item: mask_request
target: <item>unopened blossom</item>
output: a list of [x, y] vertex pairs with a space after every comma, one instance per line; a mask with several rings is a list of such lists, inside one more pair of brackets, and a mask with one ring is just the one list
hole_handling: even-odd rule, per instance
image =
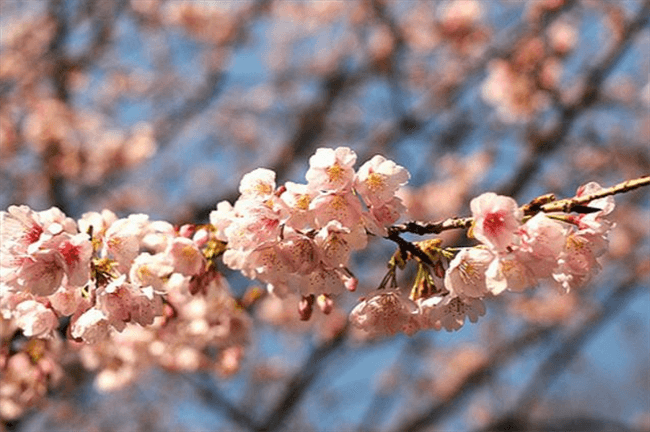
[[450, 263], [444, 278], [444, 284], [446, 289], [454, 296], [465, 298], [480, 298], [485, 296], [488, 292], [485, 273], [495, 256], [488, 250], [477, 248], [463, 248], [454, 258]]
[[515, 200], [509, 197], [496, 195], [497, 194], [489, 192], [481, 195], [470, 202], [471, 211], [475, 221], [473, 231], [475, 238], [483, 243], [496, 252], [500, 252], [505, 251], [508, 247], [518, 242], [518, 229], [521, 224], [523, 213], [519, 208]]
[[379, 205], [387, 202], [391, 200], [397, 190], [408, 182], [410, 175], [406, 169], [387, 159], [380, 155], [376, 155], [360, 167], [356, 175], [354, 185], [355, 189], [361, 196], [368, 205]]
[[353, 167], [357, 158], [356, 153], [347, 147], [338, 147], [337, 149], [319, 148], [309, 161], [310, 168], [305, 175], [311, 189], [323, 191], [340, 191], [348, 189], [351, 185], [354, 177], [354, 171]]

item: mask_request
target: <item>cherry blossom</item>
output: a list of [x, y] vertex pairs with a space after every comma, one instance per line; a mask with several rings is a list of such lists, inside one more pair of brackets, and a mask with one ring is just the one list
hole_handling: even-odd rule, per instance
[[462, 327], [467, 317], [473, 323], [477, 322], [479, 317], [485, 314], [486, 311], [483, 302], [477, 298], [464, 298], [450, 296], [443, 298], [434, 298], [429, 301], [424, 301], [420, 303], [421, 314], [423, 323], [426, 327], [438, 329], [444, 328], [448, 331], [458, 330]]
[[350, 321], [357, 327], [375, 336], [384, 335], [393, 335], [398, 332], [410, 327], [413, 315], [417, 310], [417, 306], [410, 300], [402, 296], [398, 290], [381, 290], [364, 299], [350, 312]]
[[465, 298], [479, 298], [485, 296], [488, 292], [485, 273], [490, 264], [494, 260], [494, 255], [488, 250], [476, 248], [463, 248], [450, 263], [444, 279], [445, 288], [451, 292], [453, 296], [459, 296]]
[[306, 174], [306, 178], [310, 188], [316, 190], [334, 192], [346, 190], [350, 187], [354, 178], [354, 171], [353, 167], [357, 157], [355, 152], [346, 147], [338, 147], [337, 149], [319, 148], [316, 152], [309, 160], [310, 167]]
[[363, 198], [368, 205], [374, 205], [383, 204], [393, 199], [395, 192], [409, 181], [410, 175], [406, 169], [387, 159], [380, 155], [376, 155], [370, 160], [362, 165], [357, 172], [354, 183], [355, 189]]
[[507, 247], [516, 243], [518, 239], [517, 231], [522, 219], [522, 213], [517, 204], [512, 198], [497, 195], [490, 192], [481, 195], [471, 201], [470, 206], [475, 221], [474, 230], [474, 237], [485, 244], [496, 252], [505, 251]]

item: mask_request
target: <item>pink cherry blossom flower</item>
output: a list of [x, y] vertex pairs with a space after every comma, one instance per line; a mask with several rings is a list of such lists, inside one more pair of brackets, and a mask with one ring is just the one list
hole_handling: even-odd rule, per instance
[[564, 250], [558, 260], [558, 265], [553, 274], [553, 278], [558, 284], [558, 288], [564, 292], [568, 292], [572, 289], [582, 286], [592, 278], [600, 269], [595, 248], [590, 239], [577, 233], [567, 236]]
[[131, 317], [132, 321], [143, 326], [145, 326], [153, 324], [155, 317], [161, 316], [163, 312], [163, 306], [162, 297], [154, 292], [153, 287], [150, 286], [144, 287], [139, 290], [140, 295], [136, 296], [131, 306]]
[[66, 216], [61, 210], [56, 207], [51, 207], [50, 209], [38, 212], [41, 221], [46, 232], [55, 235], [64, 232], [64, 233], [73, 234], [77, 233], [77, 224], [73, 219]]
[[80, 339], [89, 344], [93, 344], [102, 341], [108, 336], [109, 330], [109, 326], [107, 317], [101, 310], [94, 308], [90, 308], [71, 321], [71, 335], [73, 338]]
[[[613, 195], [594, 200], [588, 203], [589, 207], [600, 209], [600, 210], [592, 213], [582, 214], [577, 217], [578, 223], [578, 232], [583, 235], [590, 237], [596, 245], [600, 255], [604, 251], [608, 243], [606, 237], [609, 231], [613, 228], [615, 224], [604, 218], [614, 210], [615, 204]], [[603, 189], [597, 182], [591, 182], [580, 187], [577, 192], [578, 197], [595, 193]]]
[[486, 288], [494, 295], [498, 295], [507, 289], [510, 291], [521, 292], [537, 284], [537, 279], [527, 265], [518, 258], [517, 254], [513, 253], [497, 257], [491, 262], [486, 271]]
[[90, 277], [90, 261], [93, 250], [91, 242], [87, 234], [81, 233], [75, 235], [63, 234], [57, 236], [49, 242], [47, 244], [54, 248], [60, 256], [69, 284], [76, 286], [84, 286]]
[[0, 234], [2, 241], [0, 245], [3, 254], [13, 251], [20, 252], [26, 252], [28, 246], [38, 241], [43, 233], [44, 229], [39, 214], [35, 212], [26, 205], [20, 206], [10, 206], [7, 211], [0, 211]]
[[354, 171], [353, 167], [357, 158], [356, 153], [347, 147], [339, 147], [334, 150], [326, 148], [319, 148], [309, 161], [310, 167], [306, 174], [306, 178], [310, 187], [314, 190], [318, 190], [334, 192], [346, 190], [351, 186], [354, 176]]
[[369, 212], [363, 214], [363, 220], [366, 227], [373, 234], [380, 236], [387, 236], [387, 228], [396, 222], [406, 210], [406, 208], [402, 203], [401, 199], [397, 197], [393, 197], [392, 199], [384, 203], [376, 205], [372, 205], [369, 209]]
[[130, 281], [135, 284], [141, 287], [151, 286], [156, 291], [161, 292], [165, 291], [165, 284], [166, 280], [174, 270], [174, 268], [166, 254], [158, 254], [152, 255], [145, 252], [137, 256], [133, 262], [129, 273]]
[[228, 238], [225, 233], [225, 230], [236, 217], [236, 213], [232, 205], [227, 201], [222, 201], [217, 204], [217, 209], [210, 213], [210, 224], [217, 229], [215, 234], [217, 239], [223, 241], [228, 241]]
[[444, 297], [433, 297], [419, 301], [419, 304], [422, 326], [426, 328], [433, 328], [438, 330], [444, 327], [446, 331], [453, 331], [461, 328], [467, 317], [473, 323], [477, 322], [479, 317], [484, 315], [486, 311], [483, 302], [477, 298], [463, 298], [452, 296]]
[[140, 248], [143, 248], [154, 254], [163, 252], [168, 248], [170, 244], [177, 236], [176, 230], [172, 224], [164, 221], [152, 221], [144, 224], [140, 238]]
[[280, 254], [288, 264], [292, 273], [308, 274], [315, 270], [320, 263], [320, 255], [319, 250], [313, 240], [306, 236], [295, 233], [285, 234], [283, 241], [278, 244]]
[[417, 311], [417, 306], [410, 300], [402, 296], [399, 290], [378, 290], [367, 297], [354, 307], [350, 314], [349, 319], [354, 326], [368, 332], [372, 336], [378, 336], [393, 335], [401, 331], [407, 330], [412, 334], [413, 316]]
[[194, 242], [188, 238], [180, 237], [176, 237], [170, 243], [166, 253], [170, 258], [175, 271], [187, 276], [197, 275], [202, 272], [205, 266], [205, 258]]
[[144, 233], [145, 226], [148, 221], [148, 216], [144, 215], [132, 215], [127, 218], [117, 220], [107, 229], [104, 238], [104, 247], [101, 254], [106, 257], [112, 257], [119, 265], [119, 270], [123, 272], [127, 271], [138, 254], [140, 249], [140, 241]]
[[317, 191], [303, 184], [299, 184], [288, 181], [285, 185], [286, 190], [280, 197], [289, 210], [290, 214], [286, 224], [296, 229], [302, 229], [313, 224], [313, 215], [310, 209], [310, 205], [313, 199], [317, 195]]
[[319, 266], [310, 274], [302, 278], [297, 287], [297, 291], [305, 295], [311, 294], [318, 295], [322, 293], [337, 295], [343, 293], [345, 289], [340, 275], [335, 270]]
[[494, 194], [490, 192], [481, 195], [471, 201], [470, 206], [475, 221], [473, 230], [475, 238], [497, 252], [507, 251], [507, 247], [517, 243], [518, 239], [517, 231], [521, 223], [523, 213], [518, 207], [516, 202], [511, 198]]
[[349, 191], [345, 193], [333, 193], [318, 195], [312, 202], [310, 207], [313, 213], [316, 224], [320, 227], [326, 226], [331, 221], [335, 220], [340, 222], [343, 226], [350, 227], [360, 222], [362, 210], [361, 205], [357, 197]]
[[323, 263], [327, 266], [333, 268], [337, 268], [345, 265], [348, 261], [353, 247], [348, 243], [347, 239], [350, 232], [349, 228], [344, 228], [339, 221], [330, 221], [327, 225], [320, 230], [314, 239], [315, 243], [319, 248]]
[[19, 271], [19, 283], [21, 290], [25, 290], [39, 296], [47, 296], [54, 293], [61, 285], [65, 273], [60, 256], [54, 249], [34, 252], [28, 258], [24, 260]]
[[354, 183], [355, 190], [357, 191], [368, 205], [379, 205], [387, 202], [391, 200], [397, 190], [408, 182], [410, 175], [406, 169], [387, 159], [380, 155], [376, 155], [360, 167], [356, 175]]
[[[53, 309], [60, 315], [65, 316], [69, 316], [73, 314], [81, 307], [85, 306], [86, 308], [90, 307], [89, 301], [83, 297], [79, 288], [75, 286], [68, 286], [64, 283], [56, 292], [47, 297]], [[89, 281], [90, 287], [90, 291], [94, 291], [94, 285], [92, 281]]]
[[251, 199], [264, 200], [269, 198], [274, 194], [276, 186], [275, 181], [275, 172], [268, 169], [258, 168], [244, 175], [240, 182], [239, 191], [244, 199], [251, 198]]
[[23, 334], [27, 337], [46, 338], [50, 338], [55, 330], [58, 326], [58, 319], [52, 310], [40, 302], [32, 300], [27, 300], [18, 304], [15, 308], [13, 313], [16, 325], [23, 330]]
[[279, 281], [284, 281], [292, 270], [291, 266], [278, 246], [276, 242], [269, 242], [261, 245], [252, 251], [248, 257], [246, 265], [241, 271], [248, 277], [253, 278], [258, 277], [266, 282]]
[[539, 213], [523, 224], [520, 230], [522, 240], [518, 251], [518, 255], [519, 260], [525, 263], [533, 274], [538, 279], [551, 277], [551, 275], [558, 264], [557, 260], [565, 245], [568, 230], [565, 225], [548, 217], [544, 213]]
[[470, 298], [479, 298], [483, 297], [489, 292], [486, 283], [486, 270], [495, 257], [489, 250], [473, 247], [475, 248], [463, 248], [454, 258], [450, 263], [444, 279], [445, 288], [455, 297]]

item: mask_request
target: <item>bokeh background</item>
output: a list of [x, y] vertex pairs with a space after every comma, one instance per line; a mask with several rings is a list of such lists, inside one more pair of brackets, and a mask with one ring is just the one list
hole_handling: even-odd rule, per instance
[[[412, 179], [402, 195], [409, 208], [408, 219], [430, 220], [469, 215], [468, 200], [487, 190], [512, 196], [522, 204], [544, 192], [570, 198], [579, 185], [595, 180], [605, 186], [650, 173], [650, 2], [631, 0], [300, 1], [4, 0], [0, 5], [0, 207], [23, 203], [40, 210], [56, 206], [72, 217], [107, 208], [122, 216], [138, 212], [176, 224], [205, 222], [219, 200], [235, 201], [241, 175], [260, 166], [276, 170], [278, 182], [303, 182], [309, 157], [319, 147], [349, 146], [359, 154], [358, 165], [378, 153], [409, 169]], [[650, 430], [650, 201], [647, 189], [617, 196], [616, 224], [600, 275], [586, 287], [559, 298], [548, 286], [488, 302], [486, 317], [456, 333], [426, 332], [372, 341], [343, 324], [357, 297], [377, 287], [395, 246], [379, 238], [355, 256], [352, 269], [360, 279], [359, 293], [339, 300], [335, 313], [299, 323], [294, 303], [262, 298], [251, 308], [252, 336], [240, 366], [226, 374], [207, 369], [180, 374], [154, 367], [142, 369], [135, 383], [109, 392], [97, 390], [93, 374], [70, 360], [63, 383], [48, 389], [48, 398], [19, 419], [2, 423], [2, 429], [25, 431], [112, 430], [371, 431], [468, 430]], [[224, 269], [235, 296], [243, 296], [256, 284]], [[445, 236], [447, 242], [467, 242], [461, 232]]]

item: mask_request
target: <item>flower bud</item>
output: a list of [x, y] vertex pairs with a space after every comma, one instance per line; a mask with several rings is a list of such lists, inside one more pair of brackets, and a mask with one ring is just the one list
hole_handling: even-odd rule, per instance
[[333, 310], [334, 304], [334, 303], [331, 297], [326, 294], [320, 294], [316, 299], [318, 306], [322, 312], [326, 315], [328, 315]]
[[313, 294], [309, 294], [311, 295], [301, 297], [303, 298], [298, 302], [298, 311], [300, 318], [300, 320], [304, 321], [308, 321], [312, 314], [313, 310], [313, 306], [315, 298]]

